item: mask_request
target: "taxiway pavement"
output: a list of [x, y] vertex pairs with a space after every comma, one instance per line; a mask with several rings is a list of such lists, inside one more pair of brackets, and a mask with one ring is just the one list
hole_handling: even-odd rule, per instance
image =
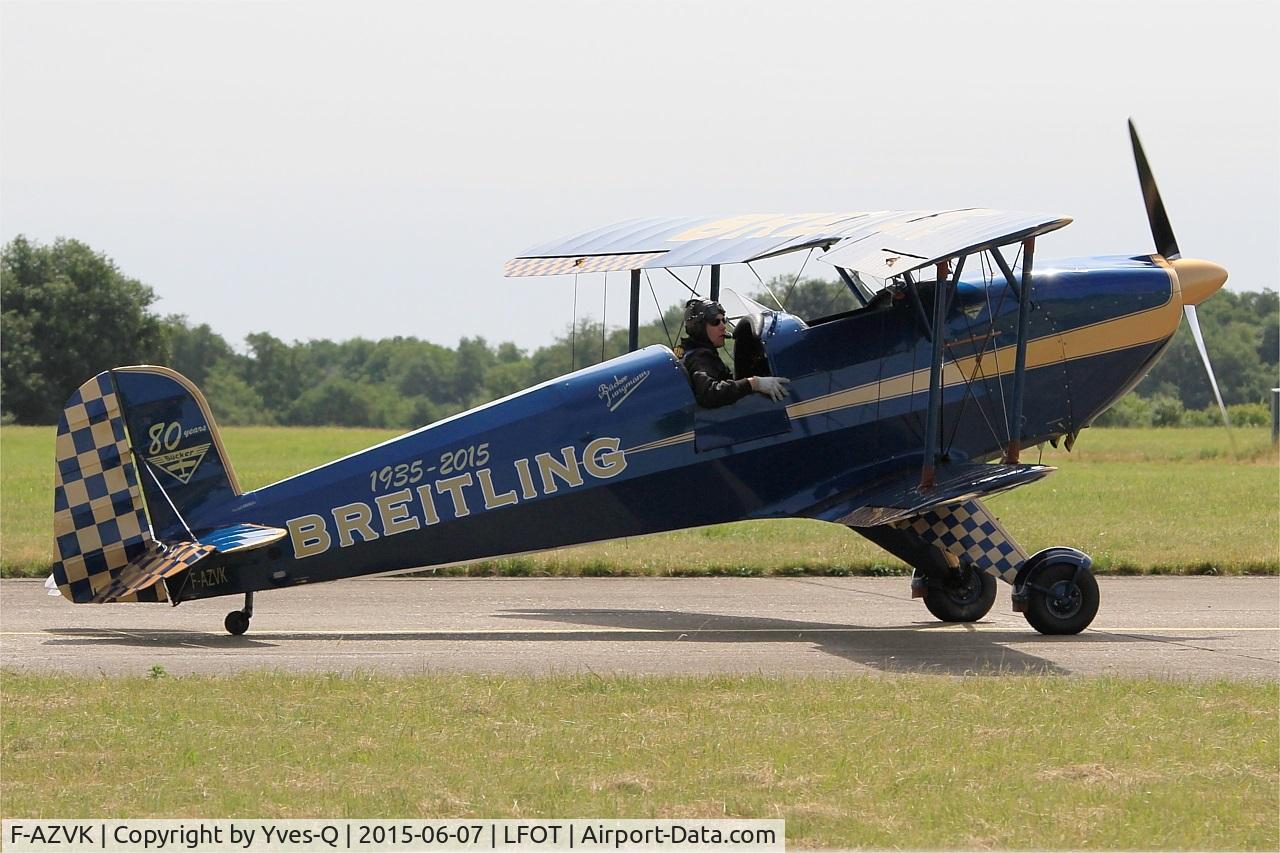
[[257, 594], [251, 630], [240, 638], [223, 632], [223, 614], [241, 605], [238, 596], [168, 605], [75, 605], [47, 595], [40, 580], [0, 580], [0, 666], [24, 671], [144, 675], [158, 664], [169, 674], [237, 672], [241, 670], [524, 673], [759, 673], [772, 674], [1037, 672], [1070, 675], [1122, 674], [1180, 678], [1239, 678], [1280, 680], [1280, 578], [1149, 577], [1101, 578], [1102, 608], [1091, 629], [1076, 637], [1041, 637], [1011, 607], [1004, 585], [992, 613], [977, 625], [943, 625], [911, 598], [906, 578], [725, 578], [375, 579], [348, 581]]

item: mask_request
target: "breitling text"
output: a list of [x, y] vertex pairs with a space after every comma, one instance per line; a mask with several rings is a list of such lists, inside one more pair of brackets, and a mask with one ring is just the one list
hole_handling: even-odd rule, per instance
[[[286, 524], [296, 560], [324, 553], [335, 545], [343, 549], [357, 543], [408, 532], [481, 511], [493, 510], [585, 485], [588, 477], [601, 480], [618, 476], [628, 465], [618, 437], [603, 436], [590, 441], [580, 452], [572, 444], [554, 452], [539, 453], [530, 458], [514, 459], [509, 468], [495, 476], [495, 467], [484, 467], [458, 474], [435, 479], [410, 488], [408, 482], [416, 472], [410, 464], [404, 488], [375, 496], [371, 504], [360, 500], [331, 508], [328, 515], [308, 514], [287, 520]], [[393, 473], [390, 484], [397, 484]]]

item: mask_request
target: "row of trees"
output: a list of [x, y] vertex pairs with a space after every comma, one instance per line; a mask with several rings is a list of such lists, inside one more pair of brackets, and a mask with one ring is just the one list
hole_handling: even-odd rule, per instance
[[[151, 309], [157, 298], [151, 288], [121, 272], [109, 258], [78, 241], [62, 239], [45, 246], [17, 236], [0, 251], [0, 400], [5, 419], [34, 424], [55, 422], [69, 393], [87, 378], [113, 365], [140, 363], [169, 365], [202, 388], [222, 424], [254, 424], [380, 426], [417, 426], [625, 352], [628, 334], [586, 318], [550, 343], [529, 353], [508, 342], [493, 344], [482, 338], [463, 338], [452, 348], [411, 337], [285, 342], [267, 332], [249, 334], [240, 353], [206, 323], [194, 323], [182, 315], [159, 316]], [[641, 344], [670, 343], [679, 330], [681, 306], [672, 306], [663, 317], [641, 330]]]
[[[42, 245], [19, 237], [4, 246], [0, 260], [0, 402], [5, 418], [24, 423], [54, 423], [69, 392], [98, 371], [118, 364], [151, 363], [170, 365], [202, 387], [221, 423], [407, 427], [418, 426], [567, 372], [625, 352], [626, 330], [605, 330], [598, 322], [585, 318], [548, 344], [529, 353], [508, 342], [495, 345], [481, 338], [463, 338], [452, 348], [409, 337], [287, 343], [265, 332], [250, 334], [241, 353], [206, 324], [196, 324], [181, 316], [160, 317], [151, 310], [156, 297], [149, 287], [123, 274], [108, 257], [73, 239]], [[1280, 305], [1275, 292], [1223, 293], [1201, 306], [1201, 320], [1228, 403], [1257, 403], [1276, 382]], [[1172, 401], [1183, 410], [1204, 408], [1213, 400], [1192, 341], [1184, 327], [1161, 362], [1135, 391], [1143, 400]], [[850, 297], [840, 284], [808, 278], [796, 284], [774, 279], [759, 299], [770, 304], [777, 295], [795, 312], [809, 317], [843, 309]], [[677, 304], [641, 330], [641, 344], [670, 343], [679, 334], [681, 309]]]

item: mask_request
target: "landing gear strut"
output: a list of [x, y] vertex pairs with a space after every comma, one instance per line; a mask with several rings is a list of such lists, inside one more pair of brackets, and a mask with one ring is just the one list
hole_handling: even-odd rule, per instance
[[231, 634], [237, 636], [242, 635], [248, 630], [253, 611], [253, 592], [246, 592], [245, 597], [245, 604], [243, 609], [229, 612], [224, 619], [224, 627]]

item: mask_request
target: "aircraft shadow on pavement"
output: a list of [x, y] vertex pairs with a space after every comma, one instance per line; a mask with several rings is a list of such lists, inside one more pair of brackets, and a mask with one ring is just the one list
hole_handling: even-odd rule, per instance
[[749, 617], [671, 610], [546, 608], [500, 611], [503, 618], [599, 627], [599, 631], [566, 630], [388, 631], [263, 632], [263, 636], [235, 636], [183, 630], [75, 628], [51, 629], [50, 645], [119, 646], [227, 651], [278, 648], [281, 643], [300, 644], [320, 642], [380, 642], [521, 643], [531, 645], [549, 642], [671, 643], [720, 643], [740, 645], [746, 655], [751, 644], [801, 643], [837, 657], [886, 672], [928, 672], [950, 674], [1071, 674], [1071, 670], [1027, 650], [1029, 644], [1048, 649], [1061, 643], [1182, 642], [1185, 638], [1092, 632], [1072, 637], [1045, 637], [1027, 629], [970, 629], [933, 622], [881, 627], [761, 617]]
[[653, 639], [655, 631], [674, 641], [713, 643], [804, 643], [826, 653], [886, 672], [930, 672], [952, 674], [1070, 674], [1068, 670], [1043, 657], [1011, 648], [1009, 644], [1040, 640], [1048, 641], [1105, 639], [1101, 637], [1047, 638], [1026, 630], [965, 630], [935, 622], [898, 626], [876, 627], [761, 617], [732, 616], [684, 611], [588, 609], [541, 609], [503, 612], [504, 617], [592, 625], [629, 631], [625, 636], [638, 640]]

